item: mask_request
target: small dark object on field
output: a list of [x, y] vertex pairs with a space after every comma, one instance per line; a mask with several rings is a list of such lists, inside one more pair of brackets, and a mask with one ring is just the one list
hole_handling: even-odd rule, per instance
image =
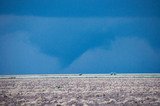
[[59, 89], [62, 87], [60, 86], [55, 86]]
[[116, 73], [115, 72], [111, 72], [110, 76], [111, 75], [116, 75]]
[[79, 75], [80, 76], [82, 76], [81, 72]]
[[16, 77], [9, 77], [9, 79], [16, 79]]

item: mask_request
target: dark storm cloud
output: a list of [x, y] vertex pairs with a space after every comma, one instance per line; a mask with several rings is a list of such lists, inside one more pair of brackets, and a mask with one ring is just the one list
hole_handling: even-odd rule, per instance
[[[1, 40], [1, 44], [1, 48], [4, 48], [0, 51], [1, 57], [1, 62], [4, 65], [1, 65], [1, 69], [5, 69], [5, 67], [11, 68], [7, 70], [19, 70], [26, 69], [27, 71], [27, 66], [32, 70], [44, 69], [49, 70], [45, 72], [57, 73], [66, 72], [62, 70], [65, 70], [69, 68], [67, 67], [72, 65], [74, 61], [78, 61], [80, 57], [89, 50], [99, 47], [103, 47], [107, 49], [111, 47], [111, 42], [116, 39], [127, 38], [131, 38], [136, 37], [138, 43], [144, 40], [148, 43], [142, 43], [142, 48], [141, 52], [146, 52], [145, 49], [145, 45], [149, 45], [153, 51], [157, 54], [159, 50], [160, 46], [160, 32], [159, 30], [160, 26], [160, 22], [159, 18], [155, 17], [151, 17], [147, 18], [139, 17], [129, 18], [125, 17], [119, 17], [115, 18], [111, 17], [110, 18], [106, 17], [100, 18], [58, 18], [46, 17], [20, 16], [8, 15], [0, 16], [0, 21], [1, 21], [0, 25], [1, 29], [0, 31], [1, 37], [8, 35], [8, 37]], [[25, 42], [21, 43], [17, 43], [16, 44], [17, 40], [15, 40], [13, 44], [9, 41], [14, 37], [20, 41], [29, 41], [29, 47], [24, 45]], [[119, 62], [121, 60], [117, 60], [121, 66], [124, 66], [124, 69], [129, 66], [123, 64], [131, 62], [130, 58], [127, 62], [127, 56], [124, 62]], [[147, 61], [151, 64], [157, 63], [155, 58], [150, 58]], [[148, 57], [142, 55], [137, 58], [139, 61], [144, 60]], [[144, 64], [141, 68], [143, 72], [144, 72], [148, 64]], [[124, 50], [121, 45], [119, 48], [117, 45], [117, 49], [122, 50], [118, 52], [120, 53]], [[104, 72], [103, 67], [104, 63], [99, 63], [103, 71], [98, 72]], [[152, 72], [157, 72], [158, 66], [154, 68], [148, 68], [151, 69], [156, 69]], [[134, 47], [134, 49], [139, 48], [140, 43]], [[16, 51], [27, 51], [25, 52], [19, 52], [16, 57]], [[37, 52], [29, 52], [34, 50], [31, 48], [35, 48]], [[4, 57], [13, 57], [9, 59], [5, 59]], [[21, 32], [19, 36], [17, 36], [17, 32]], [[28, 57], [27, 63], [26, 61], [24, 57]], [[130, 70], [136, 70], [132, 66]], [[128, 55], [132, 53], [131, 51], [128, 51]], [[110, 64], [113, 68], [115, 64]], [[133, 52], [132, 56], [133, 55], [138, 52]], [[23, 33], [27, 33], [24, 37]], [[92, 61], [96, 62], [96, 58]], [[86, 65], [90, 65], [89, 61]], [[43, 73], [46, 71], [42, 71], [39, 73]], [[97, 56], [97, 63], [99, 59]], [[38, 63], [42, 61], [43, 65], [40, 63]], [[52, 69], [55, 71], [48, 71]], [[118, 67], [117, 70], [122, 68]], [[8, 46], [2, 45], [3, 44], [8, 45]], [[113, 56], [107, 58], [113, 58]], [[6, 44], [6, 39], [8, 41]], [[40, 65], [42, 67], [37, 67]], [[32, 71], [34, 73], [38, 72]], [[27, 37], [27, 40], [24, 38]], [[29, 61], [32, 61], [31, 64]]]

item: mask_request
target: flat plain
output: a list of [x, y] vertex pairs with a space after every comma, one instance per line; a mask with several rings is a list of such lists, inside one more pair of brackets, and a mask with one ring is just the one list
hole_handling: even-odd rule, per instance
[[102, 77], [94, 75], [94, 77], [80, 76], [81, 77], [76, 76], [50, 77], [10, 77], [0, 78], [0, 106], [56, 106], [160, 106], [160, 78], [156, 76], [157, 77], [146, 77], [142, 75], [137, 76], [139, 77], [130, 77], [134, 75], [128, 77], [125, 75], [118, 77], [108, 75], [107, 77], [102, 76]]

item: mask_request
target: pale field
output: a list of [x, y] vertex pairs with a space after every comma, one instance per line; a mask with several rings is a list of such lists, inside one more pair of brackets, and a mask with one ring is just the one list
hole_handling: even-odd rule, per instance
[[160, 106], [160, 78], [104, 78], [86, 78], [82, 77], [78, 78], [74, 77], [75, 78], [22, 78], [14, 79], [4, 78], [6, 79], [1, 78], [0, 81], [0, 106], [56, 106]]

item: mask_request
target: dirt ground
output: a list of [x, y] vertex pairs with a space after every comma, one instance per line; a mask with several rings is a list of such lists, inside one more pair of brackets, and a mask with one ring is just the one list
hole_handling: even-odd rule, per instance
[[0, 106], [56, 106], [160, 106], [160, 78], [23, 78], [14, 79], [16, 78], [11, 78], [9, 79], [0, 79]]

